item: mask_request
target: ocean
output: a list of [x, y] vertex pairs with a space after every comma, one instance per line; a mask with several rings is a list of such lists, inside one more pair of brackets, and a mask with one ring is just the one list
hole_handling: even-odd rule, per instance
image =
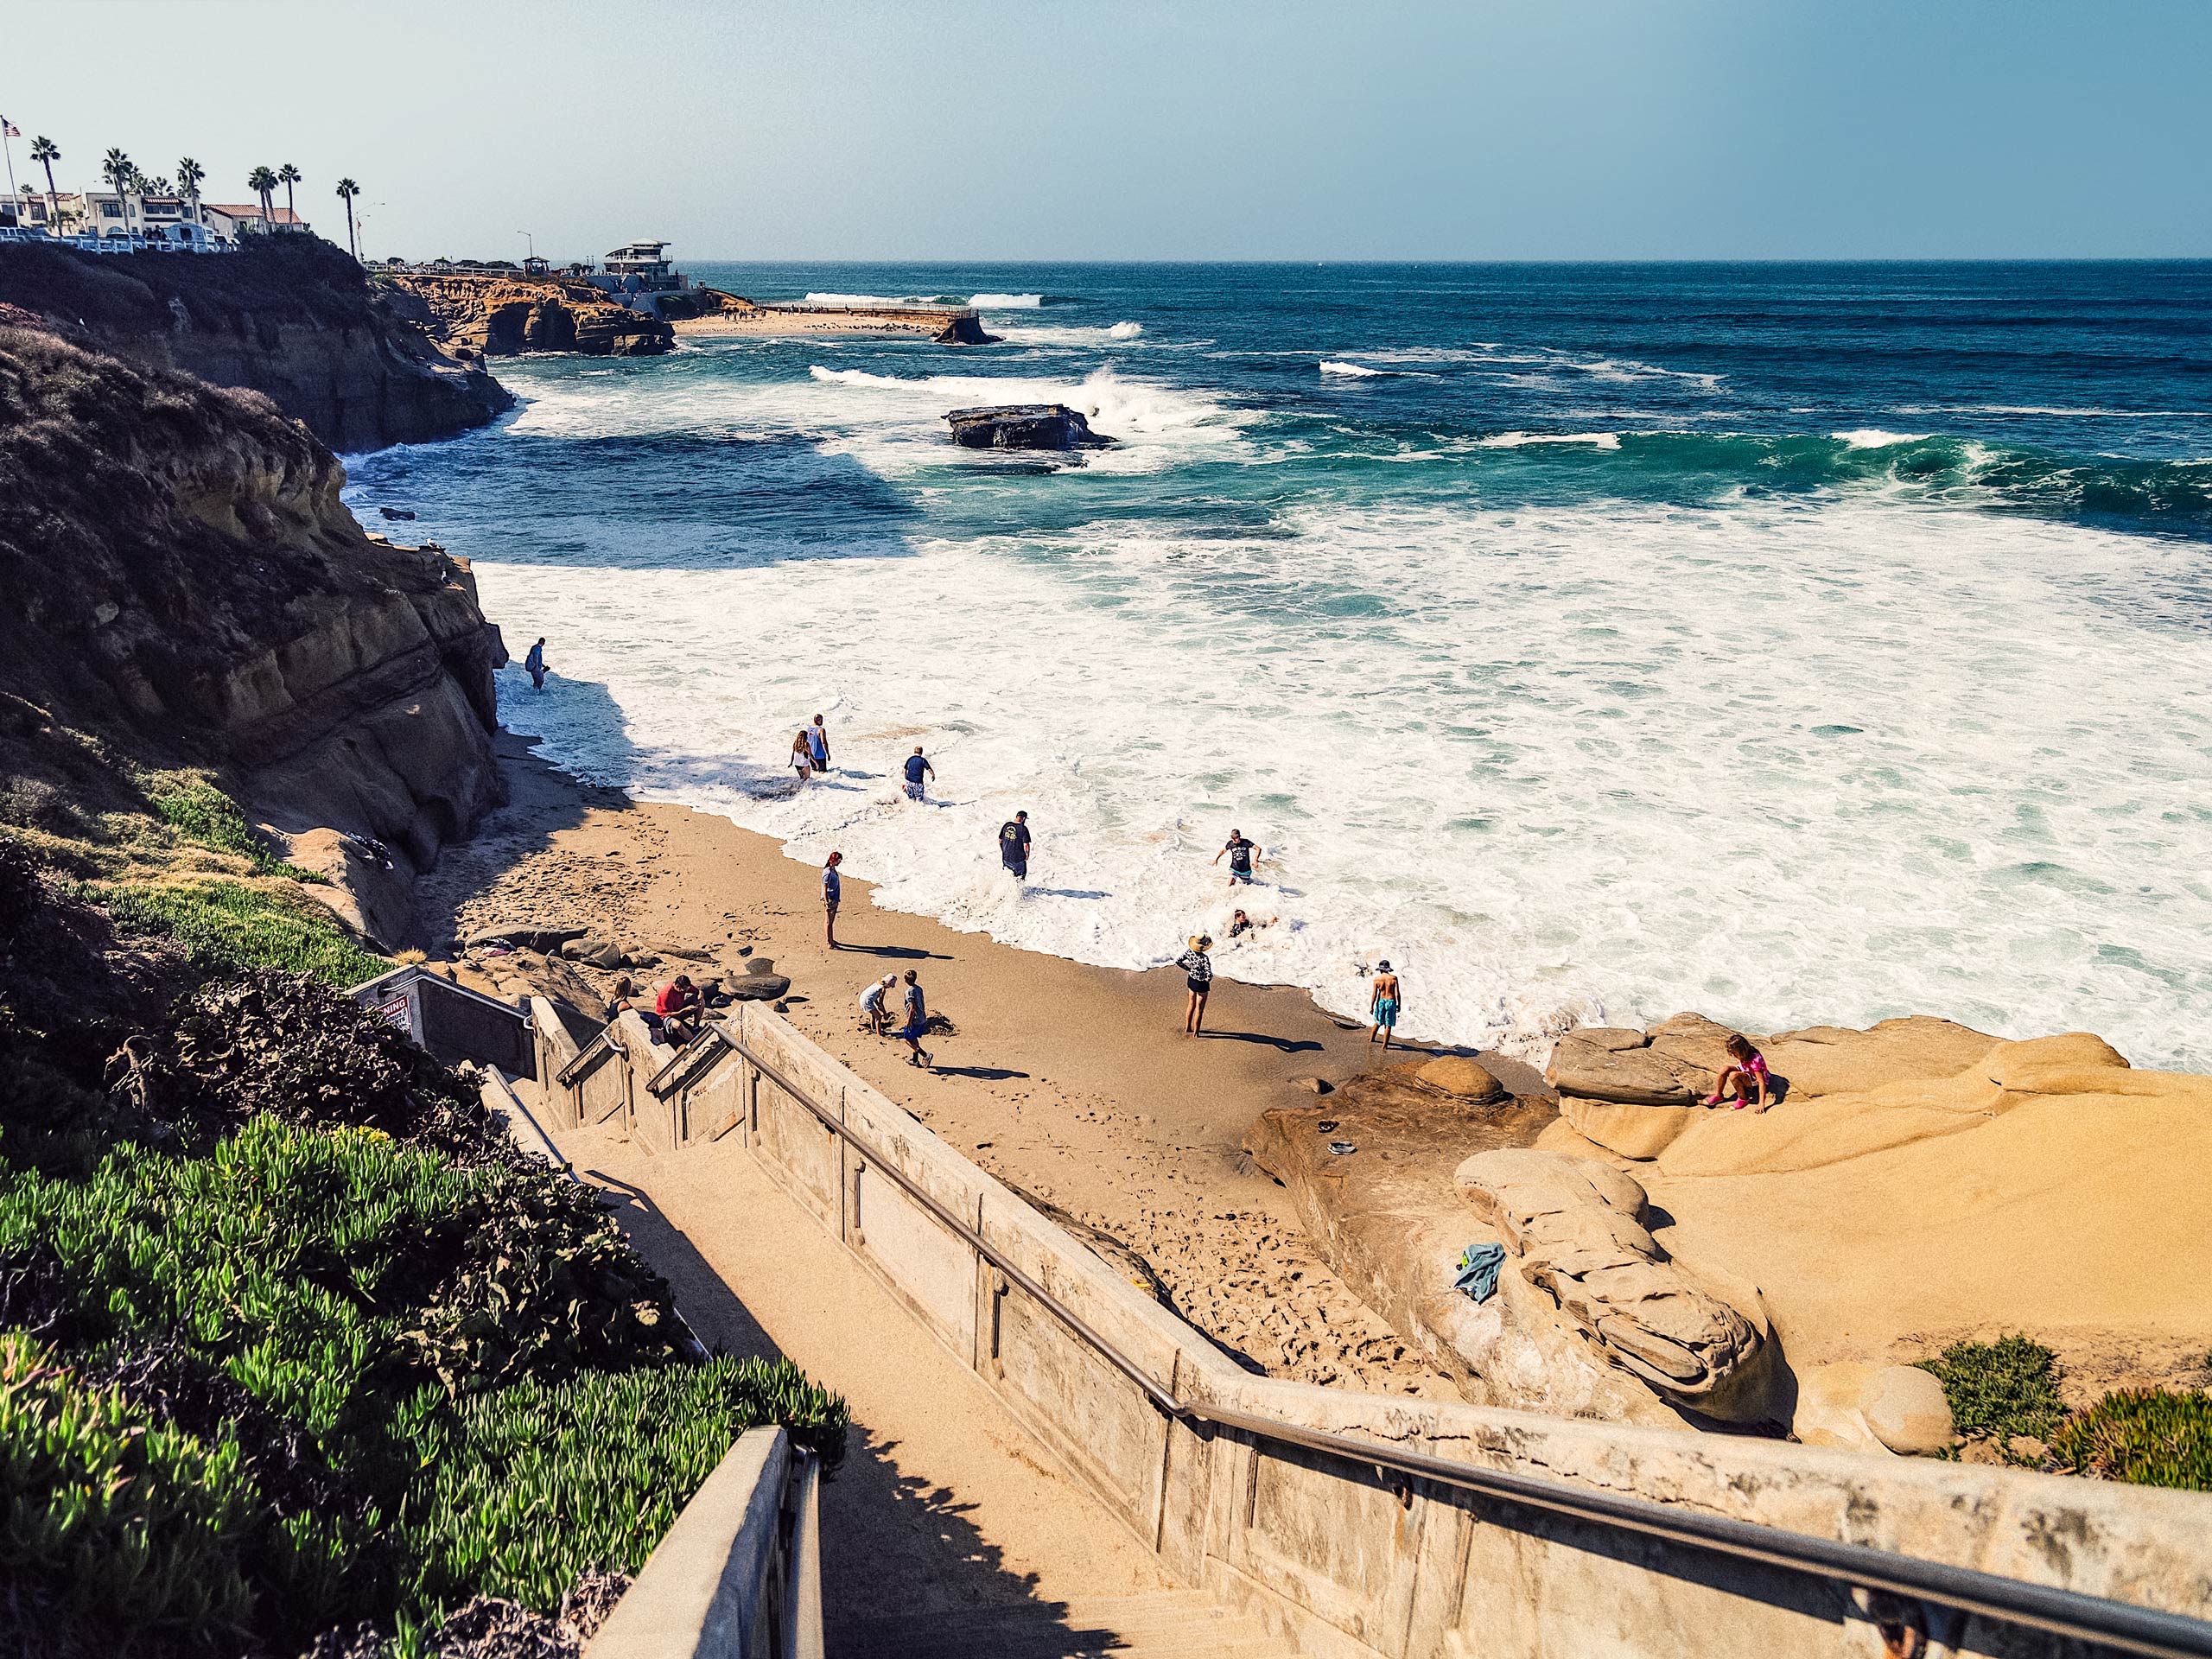
[[[838, 296], [972, 300], [1002, 345], [754, 339], [689, 345], [661, 359], [522, 359], [493, 365], [522, 406], [480, 433], [348, 459], [355, 510], [413, 509], [416, 531], [475, 561], [484, 602], [515, 653], [547, 637], [548, 690], [501, 675], [502, 718], [582, 777], [725, 814], [815, 864], [834, 846], [884, 903], [1039, 951], [1132, 969], [1167, 961], [1204, 930], [1227, 977], [1305, 986], [1329, 1009], [1360, 1014], [1378, 960], [1402, 972], [1406, 1034], [1535, 1056], [1573, 1023], [1639, 1023], [1689, 1007], [1754, 1031], [1934, 1013], [2007, 1036], [2094, 1029], [2139, 1064], [2212, 1068], [2212, 264], [1753, 265], [697, 265], [690, 274], [759, 300]], [[1118, 445], [1069, 457], [960, 450], [940, 417], [963, 404], [1065, 401]], [[838, 769], [797, 791], [785, 761], [795, 730], [824, 713]], [[1026, 888], [1000, 871], [994, 832], [1025, 808], [1038, 841]], [[1262, 845], [1261, 884], [1232, 894], [1212, 860], [1234, 827]], [[896, 766], [920, 742], [938, 769], [926, 806], [899, 798]], [[1229, 942], [1234, 906], [1268, 925]]]

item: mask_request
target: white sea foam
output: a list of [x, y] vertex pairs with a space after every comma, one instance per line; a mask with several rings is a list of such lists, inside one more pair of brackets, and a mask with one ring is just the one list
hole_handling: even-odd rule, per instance
[[1319, 364], [1319, 372], [1323, 374], [1352, 378], [1373, 378], [1385, 376], [1389, 372], [1348, 362], [1325, 359]]
[[[798, 561], [747, 569], [563, 568], [501, 562], [496, 538], [470, 547], [489, 611], [559, 645], [547, 693], [501, 676], [505, 718], [583, 774], [726, 812], [814, 862], [834, 843], [886, 903], [1087, 962], [1158, 963], [1195, 926], [1222, 938], [1235, 903], [1282, 919], [1218, 952], [1224, 974], [1306, 986], [1340, 1013], [1364, 1009], [1367, 966], [1386, 954], [1406, 973], [1408, 1033], [1540, 1050], [1571, 1019], [1645, 1020], [1692, 1006], [1756, 1029], [1936, 1011], [2006, 1035], [2096, 1028], [2139, 1061], [2212, 1061], [2212, 976], [2200, 938], [2212, 828], [2198, 797], [2212, 715], [2212, 639], [2099, 599], [2186, 574], [2194, 550], [2067, 525], [1897, 505], [1873, 494], [1811, 505], [1753, 498], [1720, 511], [1602, 505], [1538, 509], [1290, 507], [1267, 537], [1207, 539], [1166, 524], [1109, 520], [1059, 533], [919, 541], [908, 557]], [[823, 372], [790, 397], [861, 400], [893, 424], [944, 406], [957, 381]], [[842, 771], [792, 795], [779, 761], [795, 718], [828, 711]], [[1208, 862], [1233, 823], [1267, 848], [1262, 892], [1233, 896]], [[997, 870], [991, 831], [1018, 806], [1039, 830], [1033, 882], [1020, 891]], [[899, 800], [892, 764], [914, 740], [929, 743], [944, 798], [924, 807]], [[1202, 427], [1219, 418], [1197, 394], [1122, 388]], [[653, 537], [611, 504], [604, 535]]]
[[1044, 297], [1041, 294], [978, 293], [969, 298], [969, 304], [978, 310], [1035, 308], [1043, 306]]
[[1932, 435], [1900, 433], [1870, 428], [1832, 432], [1829, 437], [1851, 448], [1866, 449], [1887, 448], [1927, 441]]
[[995, 321], [994, 326], [1001, 339], [1012, 344], [1040, 346], [1095, 346], [1135, 341], [1144, 334], [1143, 324], [1132, 321], [1123, 321], [1107, 325], [1075, 325], [1056, 326], [1010, 324]]

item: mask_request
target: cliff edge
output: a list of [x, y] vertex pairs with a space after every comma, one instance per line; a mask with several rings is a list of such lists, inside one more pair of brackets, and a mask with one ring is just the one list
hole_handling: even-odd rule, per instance
[[670, 323], [626, 308], [587, 282], [568, 278], [404, 272], [381, 274], [376, 280], [390, 307], [448, 348], [483, 356], [517, 355], [529, 351], [603, 356], [653, 355], [667, 353], [674, 343]]
[[[467, 569], [435, 549], [401, 549], [368, 537], [339, 499], [345, 473], [333, 454], [259, 394], [220, 390], [170, 371], [142, 369], [39, 330], [0, 327], [0, 691], [16, 728], [60, 727], [91, 734], [137, 763], [213, 767], [237, 798], [288, 836], [319, 830], [389, 843], [354, 886], [354, 919], [388, 939], [404, 931], [410, 879], [497, 799], [493, 669], [505, 658], [496, 631], [484, 621]], [[22, 776], [34, 761], [9, 753], [0, 770]]]
[[215, 385], [262, 392], [334, 450], [354, 452], [443, 437], [488, 423], [514, 401], [488, 374], [448, 352], [383, 301], [359, 264], [331, 244], [305, 235], [254, 238], [233, 255], [137, 254], [93, 255], [35, 243], [0, 245], [0, 301], [141, 366], [181, 370]]

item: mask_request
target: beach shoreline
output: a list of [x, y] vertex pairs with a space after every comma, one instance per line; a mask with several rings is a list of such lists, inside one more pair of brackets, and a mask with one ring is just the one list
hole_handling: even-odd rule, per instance
[[[1262, 1109], [1314, 1098], [1300, 1078], [1342, 1079], [1382, 1063], [1366, 1031], [1322, 1010], [1305, 990], [1216, 980], [1203, 1039], [1183, 1035], [1183, 976], [1174, 969], [1103, 969], [955, 931], [928, 917], [875, 908], [864, 875], [846, 874], [836, 953], [823, 944], [818, 869], [785, 855], [781, 842], [710, 813], [582, 783], [531, 752], [535, 742], [502, 731], [498, 745], [510, 800], [417, 886], [417, 938], [439, 957], [474, 931], [511, 923], [589, 928], [658, 960], [632, 973], [642, 986], [677, 972], [728, 976], [760, 957], [792, 981], [785, 1017], [993, 1174], [1109, 1235], [1151, 1264], [1185, 1318], [1251, 1363], [1279, 1376], [1373, 1391], [1452, 1397], [1457, 1390], [1333, 1274], [1303, 1230], [1284, 1191], [1245, 1157], [1240, 1143]], [[903, 1046], [860, 1030], [855, 999], [871, 979], [912, 968], [956, 1032], [927, 1039], [936, 1066], [914, 1069]], [[1503, 1057], [1490, 1058], [1517, 1091], [1544, 1094], [1540, 1076]], [[604, 995], [617, 973], [577, 965], [576, 971]], [[1391, 1052], [1393, 1061], [1450, 1051], [1419, 1044]], [[463, 982], [481, 979], [463, 957], [454, 967]]]

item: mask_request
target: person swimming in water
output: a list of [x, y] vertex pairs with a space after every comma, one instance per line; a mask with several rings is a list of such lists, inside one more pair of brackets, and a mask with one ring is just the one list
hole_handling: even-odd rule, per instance
[[1371, 989], [1370, 1009], [1374, 1027], [1370, 1038], [1370, 1044], [1380, 1039], [1383, 1051], [1387, 1053], [1401, 1006], [1401, 989], [1399, 978], [1387, 958], [1379, 963]]

